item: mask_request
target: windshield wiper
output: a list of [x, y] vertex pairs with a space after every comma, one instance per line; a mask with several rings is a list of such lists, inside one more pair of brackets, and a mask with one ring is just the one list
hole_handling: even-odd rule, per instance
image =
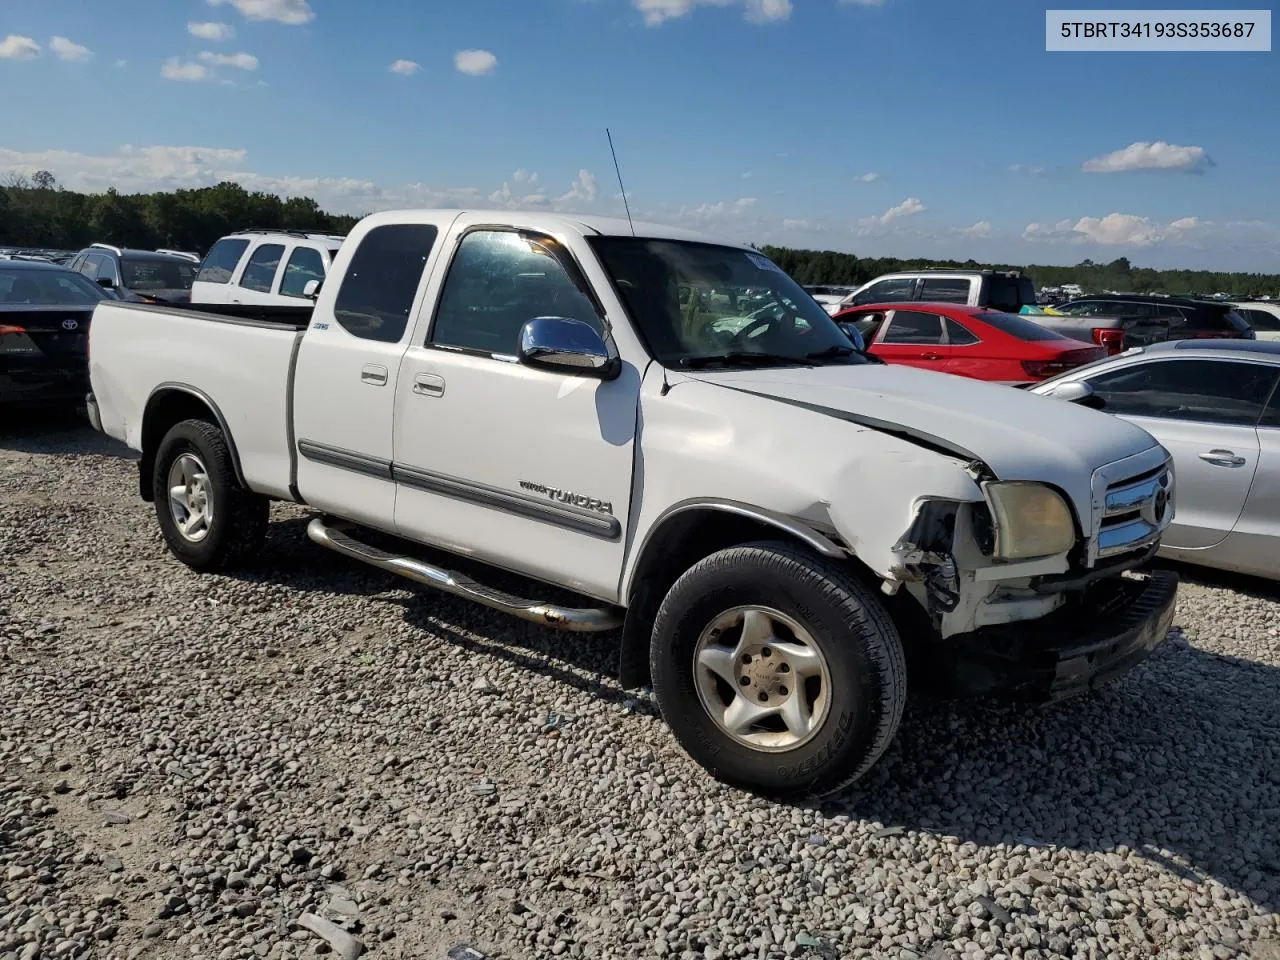
[[802, 366], [814, 366], [813, 361], [807, 357], [798, 357], [762, 352], [751, 352], [743, 351], [703, 356], [685, 356], [680, 359], [680, 365], [692, 369], [698, 369], [715, 365], [729, 366], [762, 363], [781, 363]]
[[811, 360], [818, 360], [833, 359], [848, 356], [857, 352], [855, 347], [835, 344], [824, 349], [806, 354], [806, 359]]

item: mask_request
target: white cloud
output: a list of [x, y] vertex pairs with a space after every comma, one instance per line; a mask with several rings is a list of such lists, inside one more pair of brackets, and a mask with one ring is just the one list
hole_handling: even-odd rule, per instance
[[741, 178], [745, 180], [750, 179], [753, 175], [751, 171], [746, 171], [741, 174]]
[[744, 17], [752, 23], [766, 23], [789, 19], [793, 9], [791, 0], [632, 0], [634, 6], [642, 15], [647, 26], [657, 26], [668, 20], [687, 16], [698, 6], [740, 6], [744, 8]]
[[1148, 246], [1161, 243], [1185, 241], [1204, 224], [1197, 217], [1184, 217], [1168, 223], [1161, 223], [1146, 217], [1114, 212], [1102, 217], [1082, 217], [1075, 221], [1064, 219], [1052, 224], [1029, 223], [1023, 233], [1023, 239], [1096, 244], [1106, 246]]
[[392, 73], [404, 76], [409, 76], [415, 74], [420, 70], [420, 66], [417, 62], [405, 59], [398, 59], [391, 63], [388, 69]]
[[854, 5], [868, 7], [878, 7], [883, 5], [884, 0], [839, 0], [840, 3], [846, 5]]
[[128, 64], [128, 61], [124, 59], [119, 59], [115, 61], [115, 66], [118, 68], [126, 68]]
[[219, 54], [208, 51], [204, 51], [199, 54], [199, 59], [208, 64], [216, 66], [228, 66], [247, 71], [256, 71], [260, 63], [256, 57], [247, 53]]
[[210, 78], [210, 72], [204, 65], [194, 62], [185, 62], [176, 57], [171, 57], [162, 65], [161, 74], [165, 79], [189, 82], [200, 82]]
[[809, 219], [785, 219], [781, 221], [782, 230], [791, 231], [800, 231], [817, 232], [822, 230], [821, 225]]
[[857, 182], [869, 183], [880, 179], [880, 175], [875, 172], [869, 172], [860, 175], [854, 178]]
[[1215, 165], [1202, 146], [1180, 146], [1161, 141], [1151, 142], [1136, 142], [1122, 149], [1087, 161], [1082, 166], [1083, 172], [1104, 173], [1128, 172], [1147, 170], [1184, 172], [1198, 174]]
[[316, 17], [307, 0], [207, 0], [210, 5], [216, 7], [229, 4], [241, 13], [246, 19], [273, 21], [289, 25], [298, 25], [310, 22]]
[[1017, 174], [1025, 174], [1033, 176], [1041, 176], [1047, 171], [1044, 166], [1021, 164], [1016, 163], [1009, 166], [1010, 171]]
[[903, 202], [888, 209], [876, 219], [881, 224], [887, 224], [896, 219], [921, 213], [928, 208], [916, 197], [908, 197]]
[[220, 22], [202, 21], [203, 22], [192, 21], [187, 24], [188, 33], [201, 39], [214, 42], [230, 39], [234, 34], [234, 29], [228, 24]]
[[66, 61], [84, 61], [91, 57], [91, 51], [85, 46], [75, 43], [67, 38], [60, 36], [55, 36], [50, 39], [49, 48], [59, 59]]
[[594, 176], [588, 169], [580, 169], [568, 192], [558, 198], [557, 203], [564, 203], [576, 200], [591, 202], [598, 197], [598, 187]]
[[966, 228], [959, 231], [962, 235], [975, 238], [985, 238], [990, 237], [993, 227], [991, 223], [987, 221], [979, 221]]
[[460, 50], [455, 54], [454, 61], [456, 69], [465, 74], [476, 76], [489, 74], [497, 67], [497, 57], [489, 51], [476, 49]]
[[531, 172], [522, 168], [515, 171], [513, 175], [513, 180], [518, 183], [525, 183], [531, 186], [539, 181], [539, 174], [535, 172]]
[[29, 60], [39, 56], [42, 48], [36, 41], [29, 37], [9, 33], [0, 43], [0, 59]]

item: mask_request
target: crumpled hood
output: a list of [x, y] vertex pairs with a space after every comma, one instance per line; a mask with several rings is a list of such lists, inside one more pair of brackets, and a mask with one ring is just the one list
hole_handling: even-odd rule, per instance
[[1001, 480], [1038, 480], [1073, 486], [1054, 474], [1065, 470], [1086, 482], [1097, 467], [1146, 451], [1158, 442], [1141, 428], [1099, 411], [1006, 386], [891, 364], [698, 372], [690, 375], [693, 379], [805, 407], [814, 412], [904, 434], [964, 458], [974, 457], [986, 463]]

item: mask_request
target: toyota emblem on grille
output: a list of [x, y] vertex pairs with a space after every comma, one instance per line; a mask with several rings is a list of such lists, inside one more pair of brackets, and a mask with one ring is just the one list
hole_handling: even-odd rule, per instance
[[64, 330], [71, 331], [78, 329], [78, 323], [75, 319], [67, 318], [62, 321], [61, 325]]
[[1168, 484], [1167, 474], [1161, 481], [1153, 496], [1142, 504], [1141, 513], [1143, 519], [1153, 526], [1158, 526], [1164, 521], [1168, 508], [1169, 501]]

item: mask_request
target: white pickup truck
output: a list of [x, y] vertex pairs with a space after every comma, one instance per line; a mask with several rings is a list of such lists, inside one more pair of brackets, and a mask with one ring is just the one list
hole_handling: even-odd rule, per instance
[[[619, 632], [623, 686], [652, 686], [666, 721], [689, 754], [723, 781], [778, 797], [828, 794], [866, 773], [895, 737], [908, 685], [1046, 699], [1086, 689], [1142, 660], [1168, 632], [1178, 577], [1145, 568], [1173, 514], [1171, 459], [1146, 431], [1093, 410], [949, 375], [879, 364], [858, 353], [820, 306], [758, 251], [648, 224], [532, 213], [430, 210], [376, 213], [356, 225], [313, 304], [300, 307], [98, 305], [91, 324], [89, 414], [96, 427], [140, 452], [140, 484], [173, 554], [195, 570], [215, 572], [247, 557], [263, 540], [270, 500], [299, 502], [316, 511], [307, 533], [321, 547], [555, 629]], [[560, 589], [571, 603], [521, 599], [422, 558], [425, 546]]]

